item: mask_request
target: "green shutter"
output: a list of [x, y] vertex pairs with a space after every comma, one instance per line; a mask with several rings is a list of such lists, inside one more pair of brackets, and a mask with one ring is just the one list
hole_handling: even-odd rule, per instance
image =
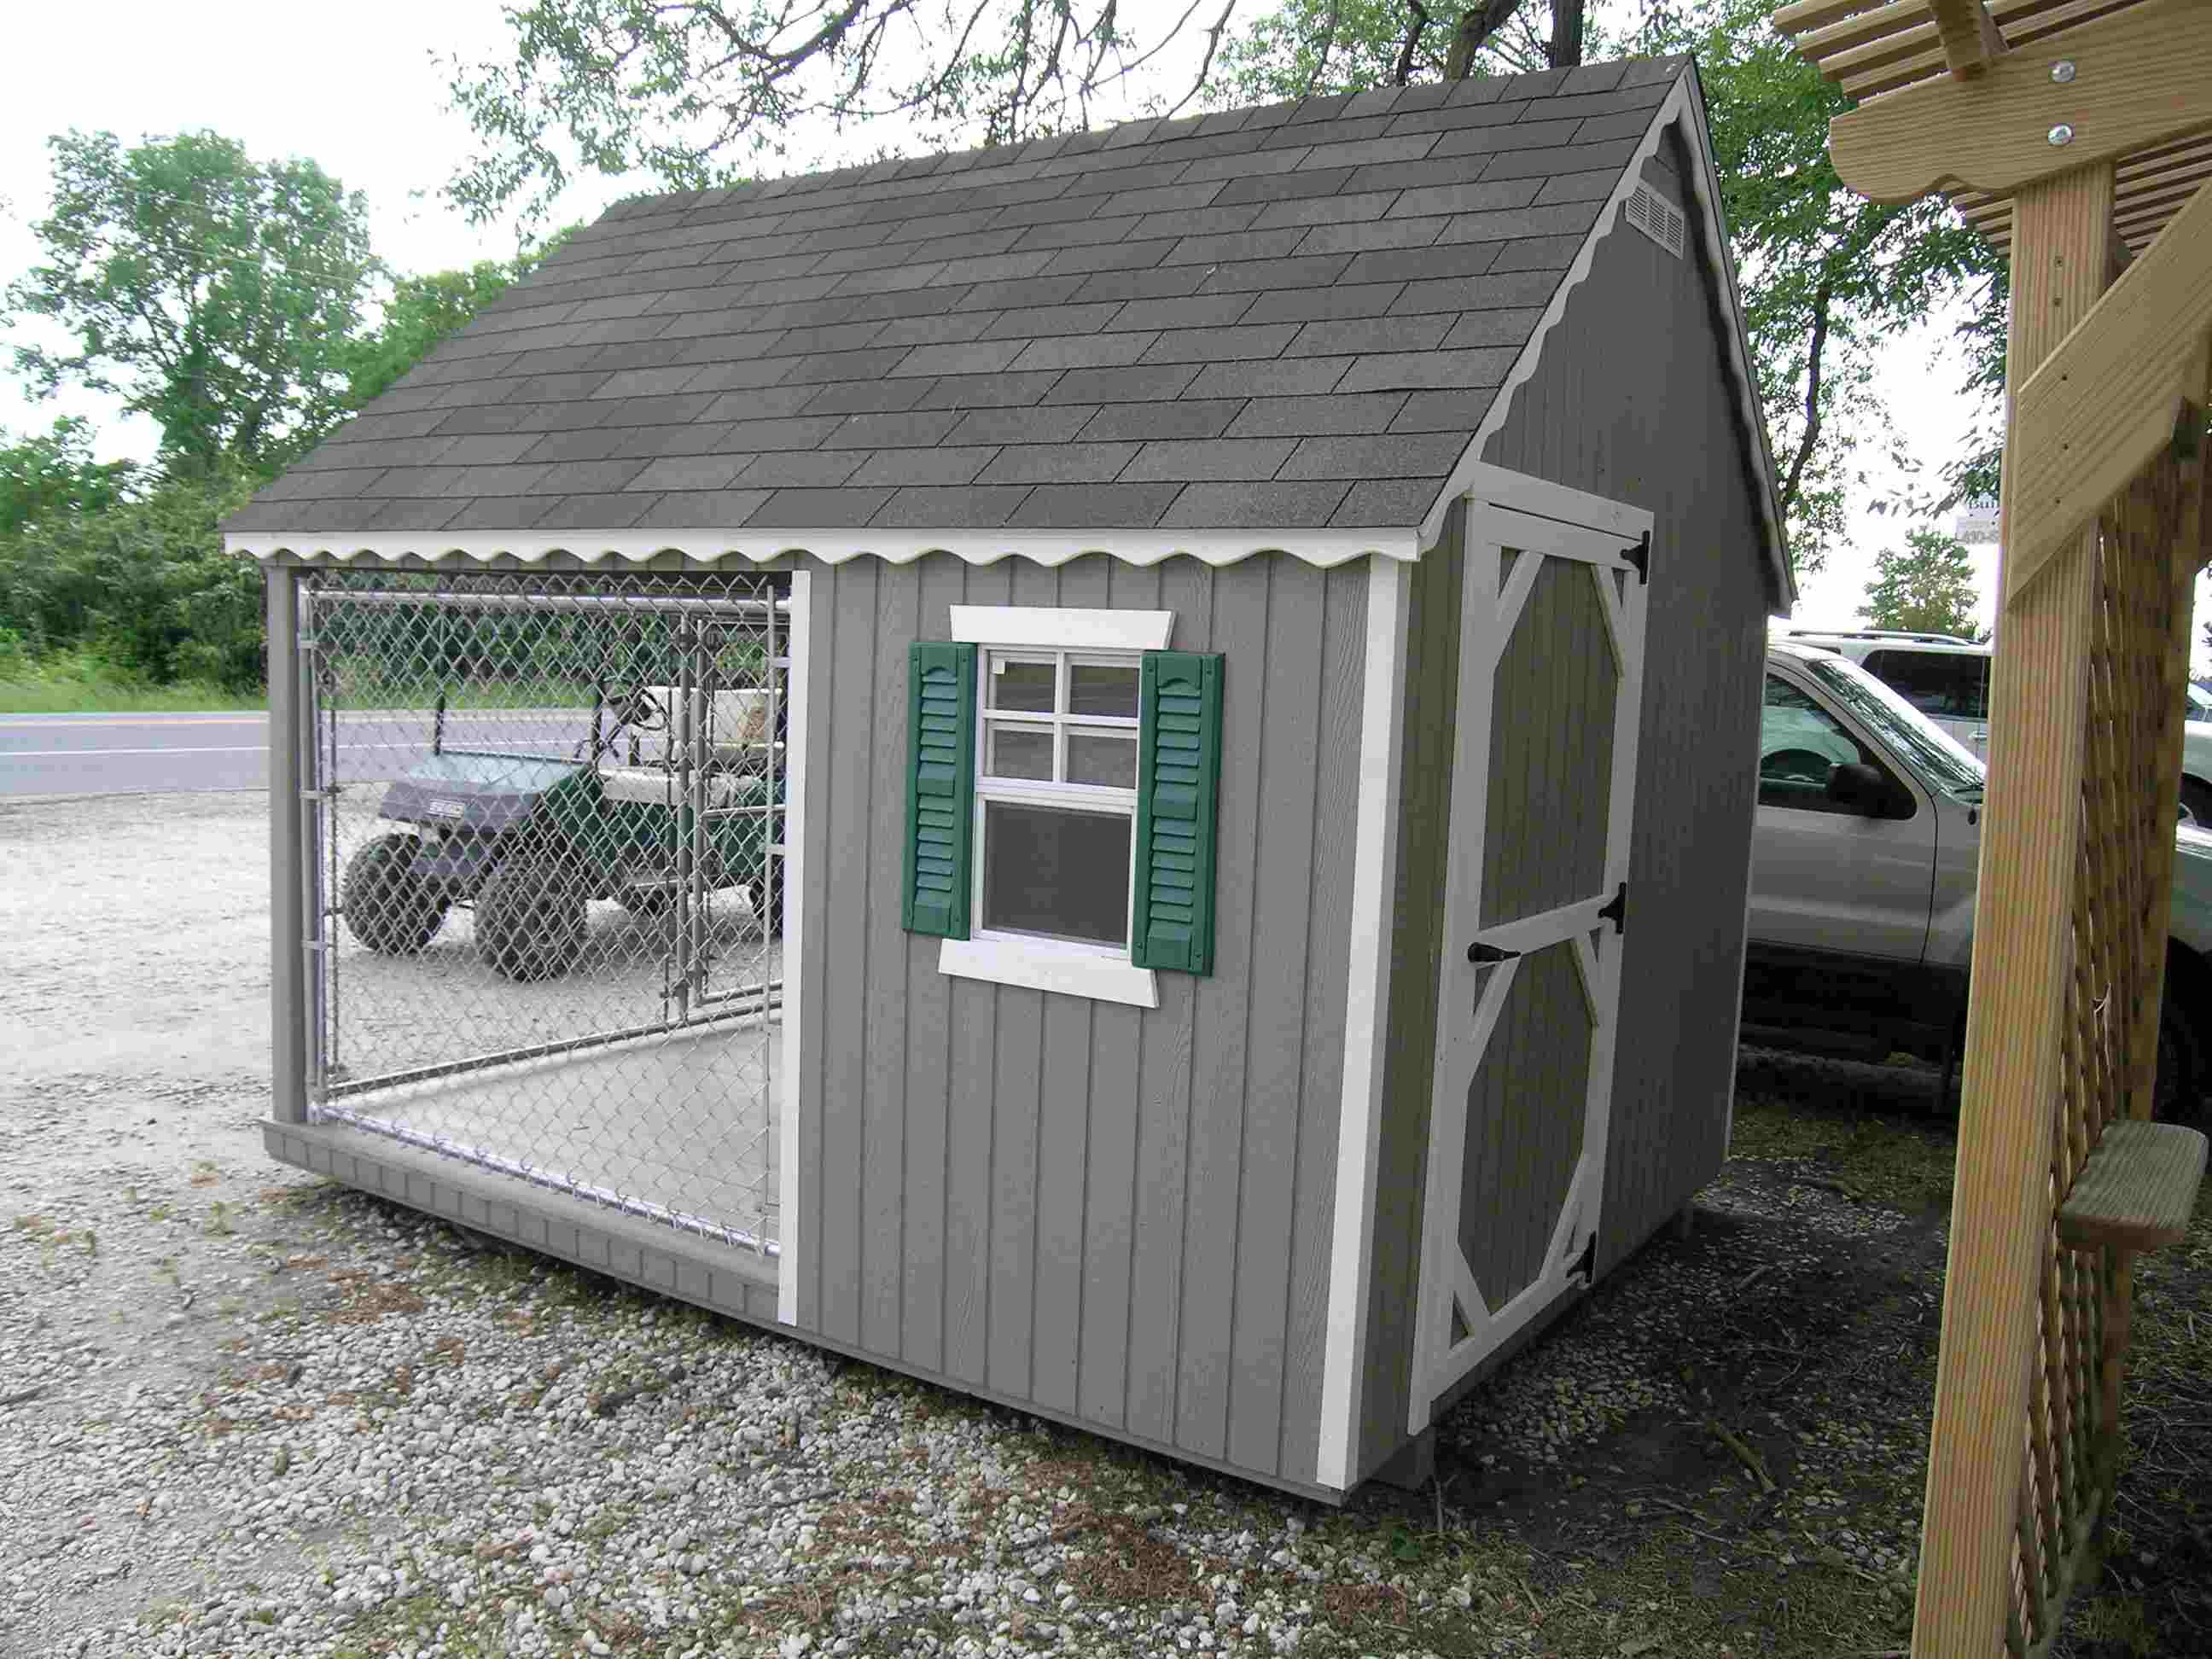
[[969, 938], [973, 836], [976, 647], [974, 644], [924, 641], [909, 646], [909, 749], [902, 925], [909, 931], [961, 939]]
[[1140, 764], [1134, 857], [1137, 862], [1132, 954], [1137, 966], [1210, 974], [1213, 951], [1216, 821], [1219, 774], [1223, 657], [1216, 655], [1156, 650], [1144, 653], [1140, 682]]

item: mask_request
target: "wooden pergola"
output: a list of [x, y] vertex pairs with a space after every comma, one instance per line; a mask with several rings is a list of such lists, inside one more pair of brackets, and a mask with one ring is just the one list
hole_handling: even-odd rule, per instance
[[2212, 378], [2212, 40], [2211, 0], [1804, 0], [1778, 13], [1777, 26], [1858, 105], [1831, 124], [1831, 155], [1844, 183], [1871, 199], [1900, 203], [1942, 191], [2012, 258], [2000, 603], [1963, 1100], [1913, 1644], [1916, 1656], [2045, 1652], [2117, 1480], [2120, 1375], [2128, 1339], [2133, 1255], [2180, 1238], [2205, 1168], [2203, 1136], [2148, 1120], [2156, 1060], [2193, 578], [2211, 555], [2205, 416]]

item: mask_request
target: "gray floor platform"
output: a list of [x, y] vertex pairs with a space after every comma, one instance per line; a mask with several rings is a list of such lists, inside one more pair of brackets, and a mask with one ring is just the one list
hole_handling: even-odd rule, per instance
[[751, 1017], [338, 1097], [313, 1111], [313, 1121], [367, 1129], [511, 1178], [574, 1192], [595, 1202], [766, 1246], [778, 1237], [776, 1118], [782, 1045], [781, 1024]]

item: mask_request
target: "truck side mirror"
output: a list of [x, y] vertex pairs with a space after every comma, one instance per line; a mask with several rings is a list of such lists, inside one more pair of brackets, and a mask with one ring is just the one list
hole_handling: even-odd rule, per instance
[[1826, 790], [1829, 799], [1870, 817], [1886, 816], [1892, 808], [1894, 792], [1889, 781], [1877, 768], [1863, 763], [1849, 763], [1837, 765], [1829, 775]]

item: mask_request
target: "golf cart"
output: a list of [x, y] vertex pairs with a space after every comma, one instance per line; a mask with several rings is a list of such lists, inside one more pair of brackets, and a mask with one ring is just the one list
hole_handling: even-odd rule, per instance
[[378, 816], [403, 828], [362, 845], [348, 861], [342, 884], [342, 915], [356, 940], [380, 954], [413, 954], [430, 943], [453, 904], [473, 906], [478, 952], [497, 973], [518, 981], [557, 977], [573, 966], [586, 942], [586, 901], [613, 898], [635, 916], [651, 919], [720, 889], [744, 888], [764, 936], [781, 933], [781, 896], [766, 854], [784, 794], [765, 690], [696, 692], [690, 709], [676, 687], [602, 681], [595, 684], [589, 732], [568, 758], [447, 747], [446, 696], [437, 702], [429, 756], [386, 789]]

